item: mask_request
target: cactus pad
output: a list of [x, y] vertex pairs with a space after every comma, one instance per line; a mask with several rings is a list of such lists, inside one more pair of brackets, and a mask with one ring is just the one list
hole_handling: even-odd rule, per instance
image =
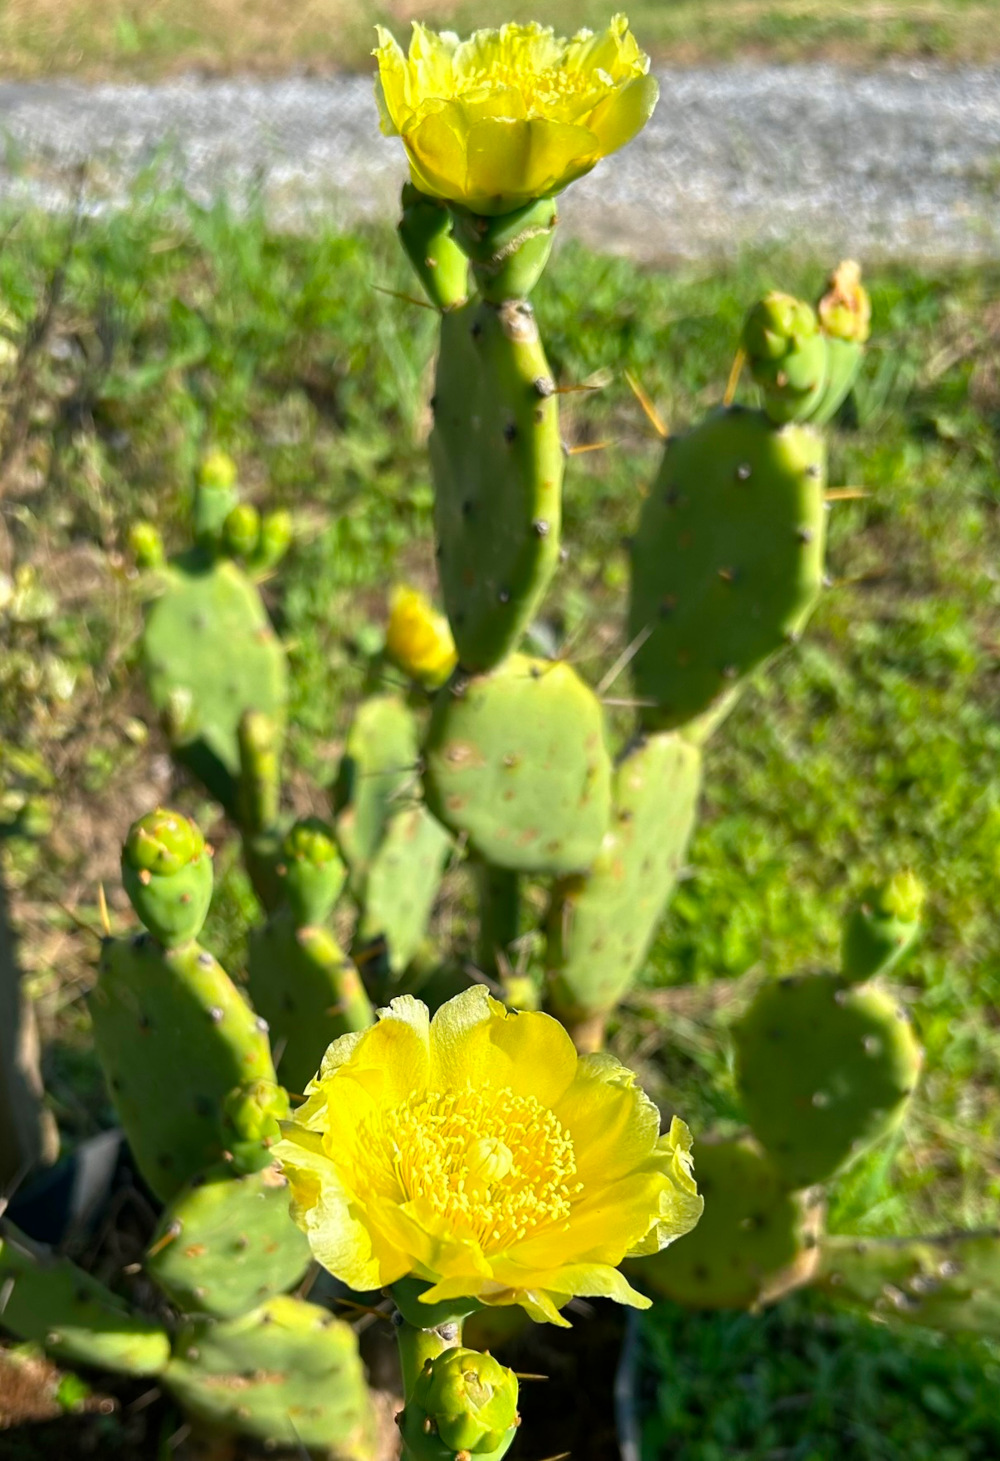
[[346, 1032], [363, 1029], [373, 1022], [374, 1012], [355, 968], [339, 948], [331, 933], [321, 927], [300, 927], [289, 909], [282, 909], [250, 934], [248, 967], [249, 989], [255, 1007], [268, 1020], [280, 1078], [293, 1093], [302, 1094], [317, 1071], [328, 1044]]
[[696, 1229], [658, 1254], [635, 1261], [632, 1271], [637, 1283], [652, 1292], [693, 1308], [744, 1309], [770, 1302], [809, 1281], [818, 1260], [816, 1237], [819, 1221], [819, 1206], [807, 1203], [801, 1194], [791, 1194], [753, 1139], [745, 1138], [696, 1145], [695, 1164], [698, 1186], [705, 1199], [704, 1211]]
[[900, 872], [883, 887], [870, 887], [845, 921], [842, 942], [842, 975], [851, 982], [859, 982], [880, 973], [888, 972], [912, 946], [920, 931], [920, 917], [925, 896], [922, 886], [912, 873]]
[[471, 850], [500, 868], [564, 875], [588, 868], [596, 856], [609, 823], [611, 767], [604, 741], [602, 710], [597, 699], [569, 665], [513, 655], [494, 672], [443, 689], [436, 702], [425, 750], [425, 784], [429, 808], [453, 831], [467, 836]]
[[182, 1191], [164, 1210], [151, 1243], [146, 1269], [176, 1307], [185, 1313], [198, 1312], [226, 1319], [246, 1312], [273, 1296], [290, 1288], [302, 1278], [311, 1259], [307, 1241], [290, 1217], [287, 1183], [272, 1164], [256, 1172], [236, 1176], [228, 1165], [210, 1170]]
[[443, 316], [434, 401], [434, 428], [429, 442], [435, 482], [435, 522], [443, 596], [462, 667], [471, 672], [490, 669], [518, 644], [543, 595], [558, 560], [563, 459], [554, 386], [530, 306], [517, 300], [497, 306], [474, 301]]
[[667, 900], [675, 884], [693, 826], [701, 777], [701, 752], [675, 734], [662, 733], [648, 737], [629, 749], [617, 766], [613, 782], [611, 825], [593, 867], [583, 876], [561, 880], [554, 889], [548, 923], [548, 960], [551, 980], [550, 1003], [554, 1010], [574, 1022], [613, 1007], [631, 984], [644, 959]]
[[387, 822], [409, 792], [417, 788], [418, 735], [415, 717], [402, 699], [393, 695], [378, 695], [363, 702], [357, 709], [348, 737], [333, 792], [334, 824], [338, 845], [349, 870], [351, 890], [355, 897], [362, 898], [370, 864], [382, 841]]
[[738, 1082], [750, 1125], [788, 1186], [796, 1189], [825, 1180], [899, 1124], [919, 1074], [923, 1054], [904, 1011], [883, 993], [871, 987], [851, 987], [837, 975], [817, 974], [777, 980], [762, 987], [735, 1032]]
[[981, 1231], [922, 1238], [859, 1239], [840, 1236], [822, 1239], [817, 1283], [838, 1301], [862, 1307], [876, 1317], [924, 1326], [948, 1333], [982, 1334], [995, 1339], [1000, 1330], [1000, 1231]]
[[714, 412], [693, 430], [667, 441], [661, 468], [645, 503], [632, 545], [632, 589], [628, 632], [639, 643], [632, 665], [637, 696], [655, 703], [641, 713], [649, 728], [675, 727], [702, 713], [801, 629], [820, 591], [823, 565], [825, 460], [823, 441], [811, 428], [792, 425], [777, 429], [761, 414], [732, 407]]
[[169, 1339], [163, 1328], [151, 1319], [131, 1313], [124, 1301], [67, 1259], [44, 1256], [6, 1224], [0, 1247], [0, 1289], [5, 1294], [1, 1325], [22, 1340], [40, 1343], [53, 1357], [73, 1363], [95, 1366], [134, 1376], [158, 1375], [166, 1366], [170, 1353]]
[[197, 549], [176, 557], [158, 576], [162, 591], [147, 607], [142, 643], [142, 659], [151, 700], [165, 718], [175, 752], [229, 811], [234, 811], [240, 764], [238, 729], [243, 714], [250, 709], [272, 716], [279, 725], [283, 722], [287, 695], [287, 669], [284, 651], [272, 628], [257, 590], [235, 564], [223, 559], [215, 560]]
[[154, 1192], [165, 1202], [203, 1168], [218, 1160], [226, 1145], [223, 1123], [223, 1102], [234, 1087], [255, 1079], [275, 1080], [265, 1024], [255, 1016], [224, 970], [208, 952], [191, 943], [178, 950], [165, 950], [146, 934], [133, 940], [106, 940], [100, 958], [98, 980], [89, 1000], [96, 1047], [117, 1111], [141, 1173]]
[[440, 887], [443, 871], [452, 847], [452, 837], [421, 803], [399, 809], [388, 821], [383, 840], [370, 866], [358, 932], [363, 942], [381, 938], [385, 940], [388, 965], [393, 974], [400, 974], [413, 959], [425, 936], [430, 915]]
[[250, 1436], [266, 1442], [329, 1453], [332, 1461], [370, 1461], [374, 1442], [372, 1409], [354, 1331], [326, 1310], [284, 1295], [241, 1317], [220, 1322], [195, 1317], [177, 1335], [173, 1358], [164, 1376], [165, 1383], [188, 1412], [211, 1429]]

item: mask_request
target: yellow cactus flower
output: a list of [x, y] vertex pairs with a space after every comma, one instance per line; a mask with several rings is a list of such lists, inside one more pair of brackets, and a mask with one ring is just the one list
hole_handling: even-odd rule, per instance
[[395, 589], [391, 598], [390, 615], [386, 639], [386, 651], [390, 659], [406, 674], [423, 684], [432, 687], [440, 685], [448, 678], [457, 661], [457, 653], [447, 618], [435, 611], [425, 596], [415, 589], [401, 586]]
[[677, 1119], [661, 1137], [657, 1110], [618, 1061], [606, 1054], [579, 1057], [563, 1026], [545, 1013], [513, 1013], [477, 985], [444, 1004], [431, 1021], [426, 1006], [410, 996], [394, 999], [372, 1028], [336, 1039], [274, 1150], [291, 1184], [293, 1216], [306, 1233], [316, 1260], [355, 1290], [373, 1290], [411, 1275], [430, 1284], [420, 1301], [432, 1303], [472, 1298], [486, 1305], [520, 1305], [535, 1319], [566, 1325], [559, 1311], [575, 1295], [605, 1296], [640, 1308], [648, 1305], [616, 1269], [625, 1256], [655, 1252], [696, 1225], [703, 1205], [691, 1173], [689, 1130]]
[[616, 15], [607, 30], [597, 35], [584, 30], [568, 41], [540, 24], [506, 24], [500, 30], [480, 29], [464, 42], [451, 32], [437, 33], [415, 21], [408, 56], [387, 29], [378, 26], [376, 94], [384, 133], [401, 137], [408, 153], [413, 184], [425, 194], [455, 202], [480, 215], [502, 214], [560, 191], [637, 134], [651, 115], [659, 90], [624, 15]]

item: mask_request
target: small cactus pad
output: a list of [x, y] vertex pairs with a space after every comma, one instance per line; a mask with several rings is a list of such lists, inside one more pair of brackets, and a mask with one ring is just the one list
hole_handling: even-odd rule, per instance
[[468, 260], [452, 237], [452, 219], [445, 205], [421, 192], [411, 183], [403, 184], [401, 199], [402, 213], [398, 228], [403, 247], [432, 304], [441, 311], [447, 311], [466, 301], [468, 294]]
[[802, 1194], [791, 1193], [753, 1139], [747, 1138], [697, 1144], [694, 1155], [698, 1186], [705, 1199], [704, 1213], [693, 1231], [658, 1254], [634, 1261], [629, 1273], [643, 1289], [693, 1308], [748, 1309], [773, 1300], [809, 1281], [817, 1262], [816, 1236], [819, 1223], [819, 1206], [807, 1203]]
[[839, 1302], [861, 1307], [877, 1318], [924, 1326], [948, 1333], [982, 1334], [995, 1339], [1000, 1330], [1000, 1231], [981, 1231], [922, 1238], [859, 1239], [840, 1235], [822, 1239], [817, 1283]]
[[914, 943], [920, 931], [920, 917], [925, 896], [923, 887], [911, 872], [897, 873], [885, 886], [869, 888], [863, 895], [860, 903], [845, 919], [842, 943], [842, 975], [851, 982], [860, 982], [892, 968]]
[[452, 846], [452, 837], [421, 803], [416, 803], [398, 810], [388, 822], [383, 840], [370, 866], [358, 931], [362, 942], [385, 939], [388, 966], [393, 974], [401, 974], [416, 954], [426, 934], [428, 923]]
[[677, 879], [694, 822], [701, 777], [700, 750], [670, 732], [644, 738], [628, 750], [616, 768], [613, 785], [611, 824], [595, 863], [586, 875], [560, 880], [554, 888], [548, 921], [548, 958], [551, 1009], [573, 1022], [612, 1008], [627, 990], [644, 960], [658, 922]]
[[166, 1202], [203, 1168], [217, 1161], [226, 1147], [222, 1105], [233, 1087], [258, 1079], [274, 1080], [265, 1022], [257, 1018], [214, 957], [193, 942], [177, 950], [165, 950], [147, 934], [128, 940], [105, 940], [100, 960], [98, 980], [89, 1001], [97, 1052], [120, 1120], [141, 1173], [156, 1195]]
[[604, 740], [603, 715], [597, 698], [568, 664], [513, 655], [494, 672], [442, 689], [435, 705], [425, 751], [425, 786], [430, 810], [455, 833], [467, 835], [471, 850], [498, 867], [540, 873], [567, 874], [588, 868], [596, 856], [609, 823], [611, 768]]
[[362, 898], [370, 864], [381, 843], [389, 817], [418, 786], [418, 734], [415, 716], [400, 697], [388, 694], [372, 697], [359, 705], [349, 732], [333, 792], [334, 826], [340, 850], [349, 870], [351, 892]]
[[850, 987], [839, 975], [819, 974], [776, 980], [763, 986], [735, 1031], [737, 1080], [751, 1127], [789, 1187], [800, 1188], [824, 1181], [900, 1124], [919, 1074], [923, 1054], [904, 1011], [881, 991], [871, 987]]
[[284, 651], [271, 626], [257, 590], [237, 566], [228, 560], [211, 560], [197, 549], [173, 559], [157, 578], [162, 590], [148, 605], [142, 641], [142, 660], [150, 697], [165, 719], [175, 752], [230, 811], [235, 810], [236, 784], [240, 769], [238, 726], [246, 710], [261, 711], [283, 725], [287, 692], [287, 669]]
[[228, 454], [214, 448], [204, 456], [200, 465], [195, 488], [192, 519], [195, 537], [198, 543], [209, 550], [216, 550], [221, 544], [224, 524], [231, 510], [238, 504], [237, 465]]
[[332, 827], [317, 817], [306, 817], [295, 822], [282, 840], [280, 858], [275, 871], [286, 903], [299, 927], [322, 923], [330, 913], [346, 881], [346, 870], [338, 852]]
[[355, 968], [339, 948], [332, 934], [323, 927], [300, 927], [288, 907], [275, 912], [265, 925], [250, 932], [247, 982], [254, 1005], [269, 1022], [280, 1078], [292, 1092], [300, 1095], [317, 1072], [328, 1044], [347, 1032], [366, 1028], [374, 1021], [373, 1009]]
[[271, 717], [259, 711], [249, 710], [241, 717], [237, 730], [240, 764], [239, 787], [237, 812], [240, 826], [245, 836], [258, 834], [272, 829], [279, 816], [281, 781], [280, 763], [282, 734], [280, 725]]
[[810, 419], [821, 400], [827, 380], [828, 364], [827, 340], [810, 305], [789, 295], [775, 291], [768, 294], [751, 309], [743, 329], [741, 344], [746, 353], [754, 379], [761, 389], [766, 413], [777, 424]]
[[48, 1256], [6, 1225], [0, 1246], [0, 1292], [4, 1297], [0, 1325], [20, 1339], [42, 1345], [48, 1353], [61, 1360], [98, 1367], [137, 1377], [157, 1375], [166, 1367], [171, 1349], [166, 1331], [152, 1319], [132, 1313], [124, 1301], [67, 1259]]
[[435, 481], [435, 522], [443, 596], [462, 667], [470, 672], [490, 669], [516, 646], [532, 618], [558, 562], [563, 461], [555, 390], [531, 308], [521, 301], [495, 306], [475, 301], [443, 316], [430, 449]]
[[198, 827], [180, 812], [158, 809], [133, 822], [123, 846], [121, 862], [123, 884], [137, 914], [147, 929], [166, 947], [177, 947], [198, 937], [211, 902], [213, 880], [212, 853]]
[[333, 1461], [371, 1461], [374, 1445], [373, 1410], [353, 1329], [326, 1310], [291, 1297], [279, 1296], [241, 1317], [220, 1322], [195, 1317], [177, 1333], [173, 1358], [164, 1377], [165, 1383], [189, 1414], [212, 1430], [240, 1434], [294, 1448], [321, 1451]]
[[637, 648], [633, 661], [634, 682], [639, 699], [655, 703], [641, 714], [650, 729], [678, 726], [701, 714], [801, 629], [819, 594], [823, 573], [825, 448], [812, 428], [790, 425], [778, 430], [760, 413], [731, 408], [718, 410], [686, 434], [668, 439], [658, 476], [645, 503], [632, 544], [632, 588], [628, 631]]
[[228, 1319], [247, 1312], [267, 1299], [294, 1286], [302, 1278], [311, 1260], [307, 1240], [290, 1217], [287, 1183], [272, 1164], [257, 1171], [239, 1176], [228, 1166], [211, 1169], [179, 1193], [162, 1214], [150, 1245], [145, 1269], [176, 1307], [185, 1313], [205, 1313]]

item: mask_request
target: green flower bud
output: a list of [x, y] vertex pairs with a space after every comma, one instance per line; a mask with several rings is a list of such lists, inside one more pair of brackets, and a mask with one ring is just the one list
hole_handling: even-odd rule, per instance
[[515, 1374], [489, 1355], [465, 1348], [452, 1348], [427, 1361], [414, 1386], [402, 1420], [403, 1437], [408, 1448], [420, 1457], [430, 1456], [436, 1447], [450, 1457], [463, 1452], [478, 1456], [501, 1456], [510, 1444], [519, 1421], [517, 1409], [518, 1383]]
[[290, 1115], [290, 1105], [287, 1093], [281, 1086], [266, 1080], [258, 1080], [233, 1090], [225, 1100], [223, 1110], [223, 1122], [234, 1167], [241, 1172], [257, 1171], [271, 1163], [270, 1149], [280, 1136], [279, 1123]]
[[218, 548], [226, 519], [238, 501], [236, 486], [236, 465], [228, 455], [219, 451], [211, 451], [202, 461], [195, 490], [193, 519], [195, 536], [199, 544], [213, 550]]
[[261, 529], [261, 518], [258, 509], [250, 504], [236, 504], [226, 516], [222, 530], [222, 540], [226, 551], [234, 558], [249, 559], [257, 551]]
[[457, 205], [452, 205], [453, 229], [455, 239], [472, 262], [476, 282], [483, 299], [498, 305], [506, 300], [526, 298], [542, 274], [551, 252], [558, 217], [556, 202], [551, 198], [541, 198], [502, 216], [486, 217], [472, 213]]
[[181, 813], [158, 808], [136, 821], [130, 829], [123, 848], [121, 861], [123, 884], [138, 916], [147, 929], [168, 948], [179, 946], [197, 937], [208, 911], [212, 892], [212, 852], [196, 825]]
[[464, 303], [468, 296], [468, 262], [462, 250], [452, 238], [452, 219], [445, 205], [438, 200], [428, 197], [407, 181], [402, 190], [402, 215], [398, 228], [403, 247], [429, 298], [437, 309], [446, 311]]
[[777, 423], [807, 420], [822, 397], [828, 370], [826, 339], [820, 330], [816, 314], [809, 304], [777, 291], [770, 293], [754, 306], [746, 320], [740, 340], [755, 380], [763, 392], [765, 412]]
[[138, 521], [130, 527], [128, 537], [128, 545], [138, 567], [142, 570], [153, 570], [162, 566], [165, 560], [165, 553], [162, 538], [157, 528], [147, 521]]
[[226, 453], [218, 449], [213, 449], [203, 457], [199, 470], [199, 484], [205, 486], [224, 489], [230, 489], [235, 486], [237, 478], [237, 469], [235, 461]]
[[285, 836], [281, 850], [281, 859], [277, 869], [285, 898], [297, 924], [307, 926], [322, 923], [330, 912], [344, 884], [346, 872], [335, 842], [332, 829], [319, 818], [311, 817], [297, 821]]
[[278, 509], [264, 515], [261, 521], [258, 544], [250, 565], [256, 572], [265, 572], [275, 567], [287, 552], [293, 540], [294, 526], [291, 513], [285, 509]]
[[884, 885], [866, 890], [858, 907], [845, 920], [842, 942], [842, 974], [852, 982], [860, 982], [892, 968], [912, 946], [918, 936], [925, 893], [923, 886], [912, 872], [906, 870], [896, 874]]

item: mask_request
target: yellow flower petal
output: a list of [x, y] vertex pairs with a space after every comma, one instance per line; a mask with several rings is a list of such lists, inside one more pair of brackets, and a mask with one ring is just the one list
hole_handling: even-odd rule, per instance
[[581, 1058], [572, 1084], [553, 1108], [556, 1115], [573, 1137], [578, 1170], [584, 1179], [593, 1178], [608, 1183], [648, 1159], [659, 1136], [659, 1114], [655, 1106], [637, 1085], [633, 1073], [608, 1054], [597, 1054]]
[[482, 213], [501, 214], [558, 192], [636, 134], [651, 113], [657, 94], [656, 82], [647, 75], [649, 62], [630, 32], [625, 16], [617, 15], [607, 30], [597, 35], [582, 31], [570, 41], [557, 37], [549, 27], [513, 24], [477, 31], [466, 42], [415, 23], [407, 56], [386, 30], [378, 28], [379, 79], [376, 88], [383, 128], [404, 138], [413, 182], [420, 190]]
[[534, 1012], [515, 1013], [490, 996], [484, 986], [475, 986], [446, 1003], [434, 1017], [430, 1027], [433, 1069], [431, 1083], [442, 1089], [467, 1084], [475, 1088], [490, 1086], [534, 1099], [547, 1106], [553, 1106], [573, 1082], [578, 1057], [566, 1029], [550, 1016]]

